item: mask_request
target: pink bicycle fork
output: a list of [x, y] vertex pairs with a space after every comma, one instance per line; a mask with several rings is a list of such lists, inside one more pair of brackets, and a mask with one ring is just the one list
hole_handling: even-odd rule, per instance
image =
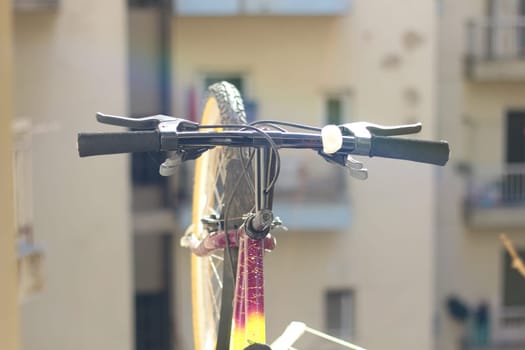
[[238, 259], [235, 288], [233, 303], [233, 315], [230, 342], [230, 350], [243, 350], [251, 344], [265, 344], [264, 284], [264, 267], [263, 262], [264, 252], [273, 250], [275, 246], [275, 239], [270, 234], [263, 239], [253, 239], [247, 235], [243, 227], [238, 230], [230, 230], [227, 238], [224, 231], [219, 231], [211, 234], [197, 246], [192, 248], [193, 253], [199, 256], [206, 256], [218, 249], [223, 249], [238, 247]]
[[231, 344], [230, 350], [241, 350], [254, 343], [265, 344], [265, 333], [264, 294], [264, 268], [263, 264], [264, 246], [264, 241], [250, 238], [243, 234], [240, 239], [238, 267], [237, 265], [236, 289], [234, 299], [234, 305]]

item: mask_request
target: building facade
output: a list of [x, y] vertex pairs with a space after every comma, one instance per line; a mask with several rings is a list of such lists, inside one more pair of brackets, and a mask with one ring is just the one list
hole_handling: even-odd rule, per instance
[[76, 147], [76, 135], [79, 131], [96, 130], [95, 113], [100, 110], [116, 114], [128, 114], [127, 85], [126, 4], [123, 0], [95, 4], [90, 1], [66, 0], [62, 1], [13, 1], [14, 101], [14, 120], [23, 120], [30, 126], [32, 167], [32, 221], [30, 225], [34, 242], [44, 246], [44, 290], [20, 304], [22, 349], [133, 349], [132, 325], [133, 319], [132, 297], [130, 185], [127, 156], [95, 159], [79, 159]]
[[[524, 281], [510, 265], [507, 254], [498, 238], [500, 233], [507, 233], [523, 256], [524, 238], [523, 165], [523, 113], [525, 90], [523, 75], [523, 1], [502, 0], [496, 1], [440, 2], [439, 31], [438, 109], [440, 134], [452, 142], [454, 163], [445, 169], [439, 183], [438, 233], [436, 237], [437, 275], [437, 309], [439, 313], [437, 348], [447, 349], [456, 347], [460, 338], [466, 338], [472, 347], [485, 345], [492, 349], [499, 349], [508, 346], [518, 349], [524, 348], [525, 327], [523, 309], [525, 304]], [[452, 299], [457, 299], [470, 310], [468, 319], [460, 322], [454, 321], [444, 304]], [[488, 327], [485, 331], [473, 326], [484, 305], [488, 311]]]
[[[273, 341], [291, 321], [299, 321], [350, 340], [368, 349], [454, 349], [525, 347], [524, 283], [515, 273], [497, 236], [505, 231], [522, 253], [525, 246], [524, 137], [525, 117], [524, 2], [516, 0], [468, 1], [437, 0], [371, 1], [175, 1], [166, 27], [156, 1], [98, 3], [64, 0], [51, 9], [29, 10], [25, 1], [20, 1], [14, 16], [15, 84], [15, 115], [38, 125], [56, 125], [33, 137], [34, 236], [46, 246], [46, 289], [38, 298], [21, 306], [23, 349], [109, 348], [118, 349], [172, 348], [191, 349], [190, 255], [178, 243], [187, 226], [192, 179], [191, 166], [182, 169], [174, 179], [161, 179], [155, 174], [159, 159], [118, 156], [79, 161], [73, 148], [76, 131], [97, 130], [93, 117], [96, 111], [137, 116], [162, 112], [198, 120], [206, 85], [221, 79], [233, 81], [243, 94], [249, 119], [277, 119], [314, 125], [365, 121], [389, 125], [423, 122], [423, 132], [415, 138], [449, 140], [452, 152], [449, 164], [443, 168], [392, 160], [360, 158], [369, 170], [369, 179], [363, 182], [350, 178], [347, 172], [332, 167], [314, 153], [284, 152], [275, 210], [290, 231], [276, 233], [277, 249], [266, 256], [268, 338]], [[308, 337], [296, 347], [315, 350], [328, 346]], [[169, 56], [171, 70], [160, 68]]]
[[[423, 138], [437, 138], [436, 95], [436, 18], [434, 2], [406, 1], [410, 11], [402, 11], [398, 5], [385, 1], [354, 1], [332, 10], [309, 12], [309, 4], [296, 2], [293, 12], [281, 10], [278, 0], [257, 8], [233, 8], [226, 14], [215, 12], [213, 8], [186, 9], [182, 1], [173, 23], [174, 105], [175, 115], [189, 115], [194, 108], [189, 97], [196, 93], [198, 102], [206, 82], [214, 78], [229, 78], [241, 82], [243, 93], [249, 103], [248, 114], [258, 119], [277, 119], [323, 126], [330, 118], [330, 105], [339, 104], [343, 110], [340, 123], [363, 120], [390, 125], [423, 121]], [[291, 231], [276, 233], [277, 247], [266, 259], [267, 281], [268, 336], [270, 340], [278, 336], [290, 321], [300, 320], [317, 329], [332, 331], [367, 348], [408, 348], [431, 349], [434, 344], [433, 326], [435, 305], [434, 262], [434, 242], [436, 231], [436, 169], [429, 166], [385, 160], [363, 159], [370, 172], [369, 180], [362, 182], [350, 178], [346, 172], [343, 183], [311, 180], [312, 186], [299, 184], [303, 168], [313, 179], [318, 171], [330, 175], [333, 169], [318, 157], [291, 152], [282, 157], [283, 170], [281, 190], [291, 192], [291, 197], [275, 198], [276, 212]], [[176, 283], [189, 286], [188, 253], [176, 252]], [[336, 195], [327, 200], [331, 205], [327, 211], [321, 197], [307, 194], [323, 184], [336, 193], [344, 192], [346, 198], [334, 206]], [[189, 290], [176, 287], [178, 320], [188, 314]], [[179, 324], [181, 345], [188, 349], [190, 342], [190, 324]], [[305, 225], [291, 214], [302, 212], [307, 217], [315, 216], [316, 226]], [[322, 344], [306, 338], [303, 348], [319, 348]], [[344, 310], [337, 319], [333, 305], [339, 305]]]

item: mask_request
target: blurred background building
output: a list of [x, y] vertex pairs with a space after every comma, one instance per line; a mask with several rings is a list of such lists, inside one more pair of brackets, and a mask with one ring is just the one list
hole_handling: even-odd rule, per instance
[[[278, 246], [267, 258], [267, 304], [269, 340], [276, 338], [290, 321], [298, 320], [371, 349], [525, 349], [525, 280], [512, 269], [497, 234], [505, 231], [525, 256], [525, 1], [521, 0], [402, 0], [332, 0], [328, 1], [260, 0], [137, 0], [108, 2], [81, 0], [13, 0], [14, 121], [17, 126], [16, 202], [19, 236], [28, 268], [24, 297], [20, 307], [22, 349], [192, 349], [189, 253], [178, 246], [188, 222], [192, 177], [191, 165], [182, 167], [176, 177], [166, 179], [157, 175], [162, 156], [145, 154], [78, 159], [75, 146], [76, 132], [105, 130], [94, 121], [95, 112], [136, 116], [164, 113], [197, 120], [207, 84], [228, 79], [243, 92], [249, 119], [279, 119], [317, 125], [365, 120], [386, 125], [423, 121], [422, 139], [448, 139], [452, 148], [451, 160], [445, 168], [381, 159], [363, 159], [371, 172], [368, 180], [360, 183], [313, 154], [292, 151], [284, 154], [275, 212], [291, 230], [277, 233]], [[321, 349], [321, 345], [309, 337], [296, 347], [302, 349]]]

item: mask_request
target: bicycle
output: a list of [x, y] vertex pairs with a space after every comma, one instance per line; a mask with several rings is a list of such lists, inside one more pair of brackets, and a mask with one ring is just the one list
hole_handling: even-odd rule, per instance
[[[225, 81], [209, 86], [209, 95], [205, 103], [201, 123], [162, 115], [134, 118], [97, 114], [98, 122], [134, 129], [130, 131], [111, 133], [80, 133], [77, 138], [80, 157], [118, 153], [167, 151], [172, 153], [160, 167], [161, 175], [170, 176], [183, 161], [196, 160], [192, 213], [192, 224], [181, 240], [181, 244], [192, 250], [192, 299], [194, 343], [196, 349], [272, 349], [266, 344], [264, 307], [263, 254], [275, 248], [275, 239], [271, 234], [272, 230], [281, 225], [280, 219], [274, 216], [272, 209], [274, 187], [280, 172], [279, 148], [311, 149], [329, 162], [349, 169], [352, 176], [361, 179], [367, 179], [367, 169], [351, 155], [374, 156], [407, 160], [445, 166], [449, 156], [449, 147], [446, 141], [426, 141], [392, 137], [421, 131], [421, 124], [404, 125], [388, 127], [363, 122], [321, 128], [279, 121], [257, 121], [247, 125], [242, 99], [236, 88]], [[289, 132], [285, 127], [306, 130], [302, 132]]]

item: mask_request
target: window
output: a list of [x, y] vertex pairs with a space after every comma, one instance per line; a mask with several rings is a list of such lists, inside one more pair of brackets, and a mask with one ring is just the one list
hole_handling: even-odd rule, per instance
[[525, 163], [525, 110], [508, 110], [506, 116], [506, 159], [507, 163], [519, 163], [521, 164]]
[[244, 94], [244, 81], [241, 75], [237, 74], [211, 74], [205, 77], [205, 86], [207, 87], [215, 83], [223, 81], [227, 81], [234, 85], [239, 91], [243, 96]]
[[525, 162], [525, 111], [521, 110], [511, 110], [507, 112], [506, 129], [506, 155], [507, 171], [502, 180], [502, 199], [504, 204], [511, 205], [517, 203], [523, 203], [525, 200], [525, 175], [523, 169]]
[[129, 0], [128, 3], [130, 7], [141, 7], [145, 8], [150, 7], [157, 7], [161, 4], [161, 0]]
[[342, 124], [343, 118], [343, 101], [341, 97], [329, 97], [326, 101], [325, 107], [326, 111], [326, 124], [331, 124], [338, 125]]
[[347, 88], [338, 88], [336, 89], [332, 89], [327, 91], [324, 97], [323, 113], [325, 118], [323, 122], [325, 124], [329, 124], [340, 125], [351, 121], [352, 105], [352, 93], [351, 89]]
[[355, 327], [354, 310], [355, 294], [353, 290], [349, 289], [338, 289], [334, 290], [328, 290], [325, 294], [325, 318], [326, 332], [339, 338], [348, 340], [354, 335]]
[[172, 247], [174, 247], [171, 233], [159, 234], [152, 233], [141, 235], [135, 235], [133, 240], [134, 246], [134, 261], [133, 265], [134, 273], [135, 321], [135, 350], [166, 350], [173, 349], [172, 342], [173, 337], [171, 312], [172, 294], [171, 286], [173, 285], [172, 277], [173, 255]]
[[[512, 258], [504, 251], [503, 268], [503, 317], [502, 322], [507, 325], [525, 324], [525, 279], [512, 266]], [[525, 259], [525, 249], [522, 249], [517, 252], [524, 261]]]

